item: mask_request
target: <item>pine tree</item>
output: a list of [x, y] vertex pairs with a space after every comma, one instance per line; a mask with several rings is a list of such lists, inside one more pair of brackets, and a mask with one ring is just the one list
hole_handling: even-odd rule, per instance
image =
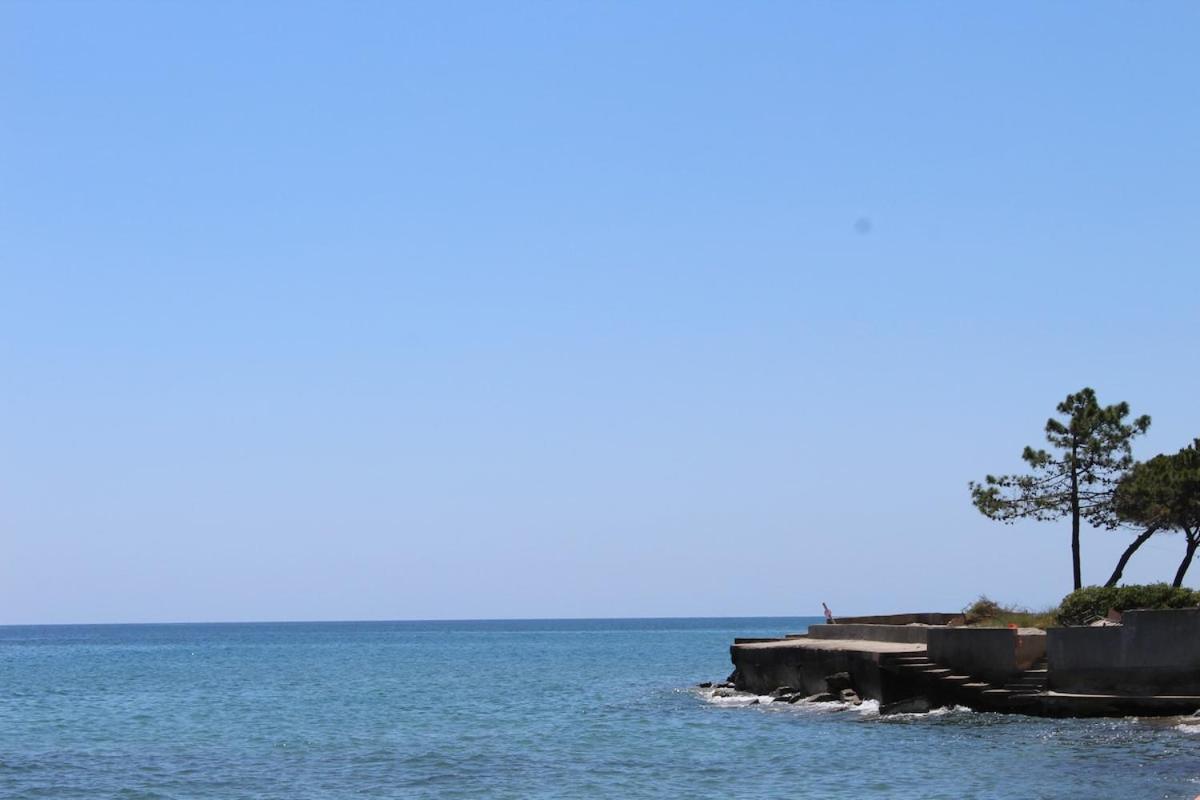
[[1143, 463], [1136, 464], [1118, 486], [1114, 500], [1114, 510], [1121, 520], [1145, 526], [1149, 530], [1179, 531], [1185, 535], [1185, 555], [1178, 568], [1172, 586], [1179, 587], [1200, 546], [1200, 439], [1196, 439], [1192, 444], [1173, 455], [1160, 455]]
[[1130, 410], [1126, 402], [1100, 407], [1093, 389], [1085, 388], [1068, 396], [1055, 410], [1066, 419], [1049, 418], [1045, 426], [1045, 436], [1053, 451], [1026, 446], [1021, 456], [1032, 471], [1021, 475], [987, 475], [982, 483], [971, 482], [969, 486], [974, 504], [980, 512], [992, 519], [1008, 523], [1021, 519], [1052, 521], [1069, 515], [1071, 519], [1071, 540], [1074, 589], [1081, 589], [1080, 529], [1082, 519], [1097, 527], [1115, 527], [1119, 522], [1112, 508], [1113, 494], [1120, 478], [1133, 464], [1130, 440], [1148, 430], [1151, 420], [1144, 415], [1126, 423]]

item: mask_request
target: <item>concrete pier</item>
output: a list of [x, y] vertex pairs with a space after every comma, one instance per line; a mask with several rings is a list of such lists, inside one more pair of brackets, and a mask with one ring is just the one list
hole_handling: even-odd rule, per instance
[[738, 640], [730, 649], [736, 689], [765, 695], [785, 687], [810, 695], [827, 693], [829, 677], [847, 672], [859, 697], [878, 700], [884, 713], [891, 707], [963, 705], [978, 710], [1056, 717], [1191, 715], [1200, 705], [1200, 609], [1160, 612], [1126, 612], [1126, 626], [1051, 629], [979, 628], [915, 623], [891, 625], [878, 621], [813, 626], [807, 633], [772, 639]]
[[861, 697], [888, 702], [910, 696], [902, 686], [897, 686], [894, 677], [879, 667], [882, 656], [916, 656], [925, 654], [925, 645], [921, 644], [860, 639], [812, 638], [791, 637], [780, 640], [733, 645], [731, 653], [735, 669], [735, 687], [741, 690], [763, 695], [784, 686], [790, 686], [807, 694], [820, 694], [827, 691], [826, 677], [838, 673], [847, 672]]

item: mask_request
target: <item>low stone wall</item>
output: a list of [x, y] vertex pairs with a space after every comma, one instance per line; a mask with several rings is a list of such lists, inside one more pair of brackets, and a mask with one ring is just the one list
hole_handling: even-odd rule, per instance
[[1200, 609], [1126, 611], [1119, 626], [1056, 628], [1049, 629], [1047, 639], [1048, 676], [1050, 688], [1059, 692], [1140, 695], [1200, 695]]
[[860, 624], [903, 625], [917, 624], [928, 625], [940, 625], [961, 624], [964, 616], [960, 613], [909, 613], [907, 614], [875, 615], [848, 617], [838, 617], [835, 624]]
[[1044, 632], [1031, 629], [991, 628], [929, 628], [928, 633], [928, 657], [938, 663], [991, 682], [1002, 682], [1029, 668], [1046, 654], [1046, 637]]
[[877, 641], [922, 644], [926, 644], [929, 627], [921, 625], [853, 624], [839, 623], [826, 625], [814, 625], [809, 628], [808, 637], [815, 639], [836, 639]]

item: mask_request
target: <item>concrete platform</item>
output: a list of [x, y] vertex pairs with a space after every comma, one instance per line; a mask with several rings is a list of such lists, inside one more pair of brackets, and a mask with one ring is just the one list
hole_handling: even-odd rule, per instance
[[898, 654], [925, 655], [926, 645], [917, 643], [877, 641], [860, 639], [806, 638], [793, 637], [780, 640], [768, 640], [737, 642], [735, 648], [750, 650], [794, 649], [807, 650], [829, 650], [854, 652], [868, 654]]
[[735, 669], [732, 679], [738, 689], [764, 695], [785, 685], [808, 694], [818, 694], [827, 691], [826, 676], [847, 672], [863, 697], [884, 700], [901, 699], [912, 695], [898, 687], [898, 680], [888, 671], [881, 669], [880, 662], [885, 658], [924, 656], [926, 645], [901, 642], [875, 641], [859, 639], [789, 638], [769, 641], [739, 643], [731, 646], [731, 656]]

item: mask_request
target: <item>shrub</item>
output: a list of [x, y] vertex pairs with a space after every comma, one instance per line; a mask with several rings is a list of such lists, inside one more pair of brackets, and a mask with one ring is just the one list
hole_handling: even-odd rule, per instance
[[1000, 615], [1002, 611], [1000, 604], [984, 595], [982, 595], [964, 610], [965, 621], [969, 624], [975, 624], [994, 619]]
[[981, 596], [963, 611], [964, 619], [967, 625], [982, 627], [1000, 627], [1009, 626], [1044, 628], [1054, 623], [1056, 609], [1034, 611], [1021, 607], [1004, 605], [991, 599], [985, 595]]
[[1200, 606], [1200, 592], [1182, 587], [1172, 587], [1165, 582], [1145, 585], [1126, 585], [1114, 587], [1088, 586], [1075, 591], [1065, 597], [1058, 612], [1057, 621], [1060, 625], [1085, 625], [1097, 618], [1105, 616], [1111, 608], [1120, 611], [1135, 609], [1168, 609]]

